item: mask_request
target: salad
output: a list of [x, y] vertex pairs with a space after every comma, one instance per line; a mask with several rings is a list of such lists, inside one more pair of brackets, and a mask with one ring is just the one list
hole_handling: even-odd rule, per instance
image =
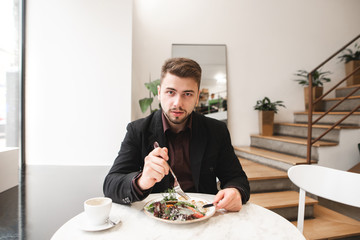
[[163, 199], [159, 201], [152, 202], [152, 203], [145, 207], [145, 210], [153, 214], [154, 217], [171, 221], [186, 221], [198, 219], [205, 217], [207, 210], [201, 207], [205, 204], [203, 201], [194, 201], [196, 200], [187, 201], [176, 198], [176, 193], [172, 190], [168, 190], [168, 192], [163, 195]]

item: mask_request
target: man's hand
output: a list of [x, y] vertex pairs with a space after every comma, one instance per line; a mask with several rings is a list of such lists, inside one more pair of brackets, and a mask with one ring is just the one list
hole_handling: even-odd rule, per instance
[[226, 188], [224, 189], [219, 191], [215, 197], [214, 202], [216, 206], [216, 210], [220, 209], [224, 209], [230, 211], [240, 211], [242, 207], [242, 203], [240, 191], [235, 188]]
[[166, 147], [162, 148], [157, 147], [159, 148], [156, 148], [145, 157], [144, 162], [144, 166], [143, 171], [141, 177], [137, 180], [137, 184], [140, 188], [142, 190], [146, 190], [154, 186], [156, 182], [160, 182], [163, 178], [163, 177], [169, 173], [169, 166], [167, 162], [169, 158], [168, 155], [168, 150]]

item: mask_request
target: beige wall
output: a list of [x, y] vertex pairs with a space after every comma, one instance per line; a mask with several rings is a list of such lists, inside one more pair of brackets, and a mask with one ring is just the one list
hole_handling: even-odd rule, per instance
[[27, 4], [26, 67], [26, 158], [27, 164], [73, 165], [101, 165], [112, 164], [126, 131], [126, 124], [130, 121], [131, 81], [132, 17], [132, 0], [75, 0], [28, 0]]
[[[139, 111], [138, 100], [148, 95], [143, 83], [149, 80], [149, 75], [154, 79], [159, 78], [162, 62], [171, 56], [171, 43], [219, 44], [226, 44], [228, 52], [228, 67], [229, 125], [234, 145], [248, 145], [250, 141], [249, 134], [258, 133], [257, 112], [253, 110], [256, 100], [267, 96], [274, 100], [283, 100], [288, 108], [280, 110], [275, 121], [293, 121], [293, 112], [304, 110], [303, 103], [303, 89], [295, 82], [293, 74], [299, 69], [311, 70], [349, 41], [359, 34], [360, 10], [360, 0], [320, 0], [316, 1], [308, 0], [299, 1], [279, 0], [195, 0], [172, 1], [166, 0], [134, 0], [133, 31], [133, 75], [132, 120], [145, 116]], [[340, 73], [333, 78], [343, 74], [343, 66], [336, 60], [329, 65], [329, 70], [338, 69]]]
[[[125, 134], [126, 124], [130, 121], [144, 116], [139, 109], [138, 100], [148, 95], [143, 83], [149, 80], [158, 78], [163, 61], [171, 56], [171, 43], [226, 44], [228, 51], [229, 125], [234, 145], [249, 144], [249, 134], [258, 132], [257, 113], [253, 109], [256, 100], [265, 96], [285, 102], [287, 109], [282, 109], [276, 117], [278, 121], [292, 121], [293, 112], [303, 110], [303, 89], [292, 80], [294, 71], [302, 68], [311, 69], [359, 33], [360, 2], [356, 0], [321, 0], [315, 1], [261, 0], [185, 0], [181, 1], [165, 0], [140, 0], [76, 1], [64, 0], [60, 1], [30, 0], [27, 4], [26, 87], [26, 118], [27, 164], [95, 165], [111, 164]], [[336, 61], [330, 68], [341, 68], [340, 76], [343, 68]]]

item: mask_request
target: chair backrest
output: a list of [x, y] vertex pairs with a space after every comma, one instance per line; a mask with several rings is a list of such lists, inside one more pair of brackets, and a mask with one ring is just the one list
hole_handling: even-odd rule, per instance
[[302, 232], [303, 228], [304, 214], [305, 192], [308, 192], [320, 197], [352, 206], [360, 208], [360, 174], [333, 169], [316, 165], [299, 165], [291, 167], [288, 171], [288, 175], [291, 181], [300, 188], [298, 223], [298, 229]]
[[360, 174], [324, 167], [316, 165], [298, 165], [291, 167], [288, 171], [288, 175], [291, 181], [300, 188], [308, 192], [321, 197], [338, 202], [357, 207], [360, 207]]

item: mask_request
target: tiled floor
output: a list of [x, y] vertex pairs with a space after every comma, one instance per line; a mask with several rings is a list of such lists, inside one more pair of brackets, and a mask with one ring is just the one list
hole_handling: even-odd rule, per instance
[[56, 230], [71, 218], [83, 211], [83, 201], [91, 197], [103, 195], [102, 190], [102, 184], [105, 176], [111, 166], [27, 166], [25, 173], [22, 178], [23, 187], [16, 187], [0, 193], [0, 240], [16, 239], [39, 240], [49, 240]]

